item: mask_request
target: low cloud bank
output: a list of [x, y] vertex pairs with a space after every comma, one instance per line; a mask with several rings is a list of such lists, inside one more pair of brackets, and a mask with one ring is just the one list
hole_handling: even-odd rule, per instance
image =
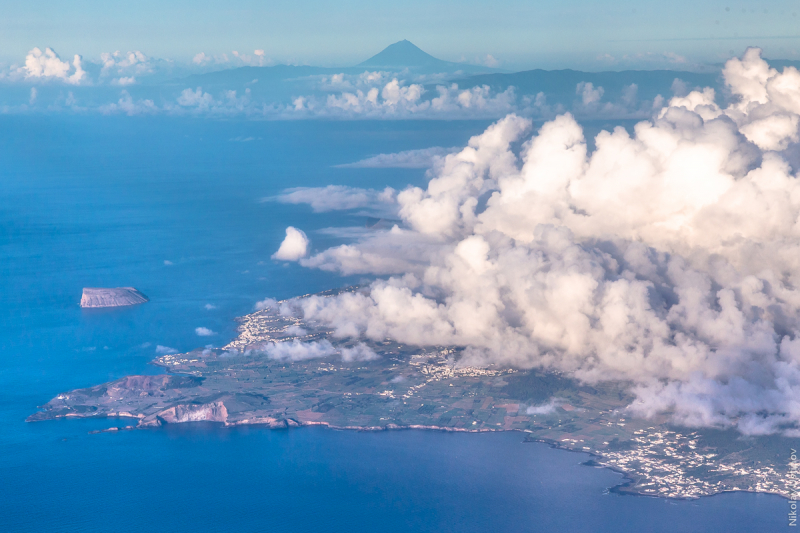
[[552, 398], [547, 402], [543, 404], [535, 406], [529, 406], [526, 410], [526, 414], [533, 415], [546, 415], [554, 413], [556, 409], [566, 402], [559, 398]]
[[[406, 69], [293, 77], [259, 80], [257, 70], [252, 79], [243, 82], [235, 73], [203, 77], [203, 73], [247, 65], [261, 67], [273, 64], [263, 50], [209, 56], [201, 52], [189, 63], [151, 57], [139, 50], [106, 52], [88, 60], [76, 54], [72, 59], [62, 59], [52, 48], [32, 48], [20, 63], [0, 68], [0, 81], [53, 87], [39, 92], [38, 98], [25, 98], [4, 104], [0, 112], [8, 113], [43, 112], [98, 112], [104, 114], [198, 116], [239, 116], [276, 119], [496, 119], [512, 112], [535, 118], [550, 118], [567, 110], [582, 118], [644, 118], [663, 105], [664, 99], [645, 89], [646, 98], [639, 99], [637, 84], [629, 84], [620, 94], [619, 81], [608, 80], [608, 91], [595, 83], [577, 80], [557, 80], [550, 93], [538, 92], [540, 86], [551, 87], [550, 82], [536, 82], [524, 76], [516, 81], [528, 89], [521, 90], [505, 81], [494, 87], [463, 77], [463, 73], [416, 74]], [[430, 158], [448, 153], [411, 151], [399, 154], [383, 154], [349, 166], [356, 167], [386, 166], [420, 168], [430, 165]], [[79, 86], [66, 94], [55, 89], [60, 85]], [[198, 75], [193, 82], [188, 82], [192, 74]], [[658, 90], [669, 91], [668, 83]]]
[[381, 191], [336, 185], [331, 185], [324, 187], [300, 187], [287, 189], [280, 196], [263, 199], [267, 201], [276, 201], [289, 204], [307, 204], [311, 206], [314, 212], [323, 212], [361, 208], [369, 208], [379, 211], [396, 204], [396, 191], [388, 186]]
[[292, 341], [272, 343], [263, 348], [270, 358], [282, 361], [301, 361], [309, 359], [326, 357], [335, 353], [337, 351], [330, 342], [326, 340], [309, 342], [305, 343], [293, 338]]
[[395, 153], [381, 154], [352, 163], [347, 164], [337, 165], [338, 168], [427, 168], [431, 167], [440, 159], [449, 154], [461, 150], [458, 148], [431, 147], [431, 148], [404, 151]]
[[[295, 338], [289, 341], [277, 342], [271, 342], [258, 349], [266, 353], [269, 358], [281, 361], [291, 362], [328, 357], [340, 353], [343, 362], [364, 362], [376, 359], [379, 357], [370, 347], [363, 343], [359, 343], [353, 346], [339, 349], [326, 339], [319, 341], [303, 342]], [[305, 330], [299, 330], [304, 334]]]
[[[741, 59], [731, 59], [724, 68], [725, 82], [738, 101], [723, 109], [715, 103], [713, 90], [698, 90], [672, 100], [654, 119], [637, 123], [632, 135], [621, 127], [598, 134], [594, 153], [589, 153], [582, 129], [569, 113], [544, 124], [531, 138], [531, 121], [511, 113], [432, 169], [428, 188], [409, 187], [396, 195], [402, 226], [368, 235], [353, 244], [331, 248], [301, 261], [304, 266], [343, 272], [391, 275], [370, 285], [368, 292], [301, 299], [290, 303], [307, 318], [329, 325], [338, 337], [392, 338], [409, 344], [465, 346], [462, 364], [490, 364], [558, 370], [588, 383], [612, 379], [632, 380], [636, 397], [629, 410], [644, 417], [667, 412], [676, 423], [737, 428], [746, 434], [782, 433], [800, 437], [800, 181], [783, 156], [797, 146], [800, 111], [800, 73], [792, 67], [778, 72], [761, 59], [759, 49], [749, 49]], [[580, 91], [587, 106], [596, 103], [597, 88], [585, 86]]]

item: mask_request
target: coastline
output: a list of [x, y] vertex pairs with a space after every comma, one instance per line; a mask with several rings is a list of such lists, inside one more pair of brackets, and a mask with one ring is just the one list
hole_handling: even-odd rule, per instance
[[[404, 430], [422, 430], [455, 433], [488, 433], [515, 432], [531, 435], [527, 432], [519, 429], [488, 428], [472, 429], [413, 424], [407, 425], [388, 424], [384, 426], [341, 426], [322, 421], [299, 421], [292, 418], [252, 421], [246, 420], [231, 423], [213, 420], [197, 420], [201, 422], [209, 422], [224, 428], [233, 428], [245, 426], [263, 427], [272, 430], [311, 427], [323, 427], [330, 430], [372, 432]], [[615, 466], [603, 464], [595, 459], [603, 460], [602, 456], [583, 450], [568, 447], [554, 440], [526, 437], [522, 443], [531, 442], [545, 444], [552, 448], [574, 453], [580, 453], [588, 455], [590, 459], [580, 464], [587, 467], [607, 469], [623, 476], [623, 482], [608, 488], [608, 492], [624, 496], [635, 496], [669, 500], [691, 501], [731, 493], [767, 494], [780, 497], [789, 501], [789, 496], [778, 492], [743, 490], [722, 490], [696, 497], [649, 494], [633, 489], [639, 480], [635, 473], [623, 470]], [[110, 433], [135, 430], [154, 429], [170, 423], [141, 424], [143, 417], [124, 412], [106, 415], [99, 415], [70, 413], [58, 418], [95, 418], [102, 419], [125, 418], [135, 418], [141, 421], [136, 426], [112, 427], [100, 430], [91, 430], [88, 434]], [[175, 423], [187, 424], [193, 421], [184, 421]]]
[[[410, 429], [468, 433], [516, 431], [526, 434], [524, 440], [542, 442], [554, 448], [590, 454], [586, 466], [599, 466], [623, 475], [623, 481], [610, 489], [615, 493], [651, 496], [665, 499], [690, 500], [726, 492], [772, 493], [788, 499], [791, 489], [782, 464], [732, 446], [725, 448], [699, 440], [703, 437], [691, 428], [670, 428], [662, 421], [629, 419], [624, 411], [627, 401], [625, 383], [611, 382], [588, 390], [560, 375], [518, 372], [501, 368], [455, 367], [451, 348], [444, 347], [421, 349], [392, 342], [370, 344], [382, 357], [365, 361], [310, 360], [296, 361], [275, 360], [259, 349], [263, 342], [295, 342], [294, 328], [302, 327], [304, 341], [327, 339], [330, 333], [295, 317], [285, 317], [270, 310], [261, 310], [238, 318], [240, 335], [223, 348], [159, 356], [149, 363], [167, 371], [163, 374], [132, 375], [86, 388], [61, 393], [27, 418], [28, 422], [59, 418], [136, 418], [137, 422], [107, 430], [115, 431], [200, 421], [213, 422], [228, 427], [250, 425], [278, 429], [317, 426], [350, 431], [380, 431]], [[545, 405], [545, 413], [527, 413], [526, 405]]]

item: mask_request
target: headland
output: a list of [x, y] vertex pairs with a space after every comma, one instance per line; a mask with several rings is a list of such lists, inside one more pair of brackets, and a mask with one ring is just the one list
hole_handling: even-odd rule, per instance
[[[320, 425], [338, 429], [366, 430], [421, 429], [464, 432], [521, 431], [529, 441], [542, 441], [557, 447], [592, 454], [594, 464], [624, 473], [630, 481], [617, 489], [622, 492], [673, 498], [694, 498], [730, 491], [766, 492], [788, 497], [791, 492], [790, 439], [778, 436], [744, 437], [732, 431], [672, 427], [667, 419], [636, 419], [625, 410], [632, 400], [627, 382], [607, 382], [588, 386], [560, 374], [510, 368], [465, 366], [460, 363], [460, 348], [442, 346], [412, 347], [387, 339], [380, 341], [336, 339], [326, 327], [272, 310], [262, 310], [240, 318], [239, 336], [222, 348], [159, 356], [151, 363], [166, 370], [162, 375], [130, 376], [103, 384], [59, 394], [27, 419], [33, 421], [70, 417], [115, 417], [136, 419], [136, 428], [152, 428], [167, 424], [210, 421], [228, 426], [253, 425], [280, 428]], [[329, 342], [334, 350], [326, 357], [306, 359], [277, 358], [270, 345], [297, 342]], [[365, 343], [377, 357], [345, 361], [341, 353], [352, 353], [357, 343]]]

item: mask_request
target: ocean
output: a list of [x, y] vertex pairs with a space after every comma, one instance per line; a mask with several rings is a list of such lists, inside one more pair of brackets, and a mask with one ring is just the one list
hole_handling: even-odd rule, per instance
[[[618, 495], [607, 490], [624, 481], [618, 473], [581, 465], [590, 457], [524, 441], [521, 433], [455, 434], [422, 431], [346, 432], [314, 428], [271, 430], [256, 427], [227, 429], [211, 424], [168, 426], [161, 429], [90, 434], [91, 430], [120, 425], [116, 420], [68, 420], [26, 424], [25, 418], [58, 393], [134, 374], [160, 373], [149, 364], [159, 346], [185, 351], [209, 344], [219, 347], [235, 336], [235, 317], [248, 313], [264, 297], [286, 298], [364, 281], [270, 261], [289, 224], [305, 230], [317, 251], [344, 241], [342, 235], [325, 228], [365, 225], [365, 213], [313, 213], [308, 206], [288, 205], [268, 200], [287, 187], [337, 185], [378, 188], [425, 184], [424, 169], [336, 168], [376, 154], [440, 146], [459, 146], [486, 127], [487, 121], [314, 121], [268, 122], [174, 118], [34, 115], [0, 117], [0, 495], [0, 531], [244, 531], [663, 532], [772, 532], [787, 528], [788, 501], [772, 495], [735, 493], [688, 502]], [[148, 304], [124, 309], [82, 311], [78, 305], [83, 287], [134, 286], [152, 299]], [[209, 328], [215, 335], [198, 337], [197, 327]]]

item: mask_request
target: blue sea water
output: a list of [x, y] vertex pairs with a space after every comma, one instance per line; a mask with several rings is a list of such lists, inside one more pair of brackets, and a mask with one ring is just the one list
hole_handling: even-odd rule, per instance
[[[288, 187], [339, 184], [378, 188], [425, 183], [423, 170], [334, 168], [375, 154], [435, 146], [458, 146], [486, 126], [486, 122], [257, 122], [123, 117], [1, 117], [0, 123], [0, 531], [223, 531], [662, 532], [766, 532], [787, 530], [787, 501], [768, 495], [726, 494], [687, 503], [609, 493], [608, 489], [623, 481], [619, 474], [580, 465], [589, 457], [524, 442], [517, 433], [469, 435], [414, 431], [362, 433], [309, 428], [275, 431], [255, 427], [228, 429], [209, 424], [178, 425], [152, 430], [89, 434], [90, 430], [119, 425], [119, 421], [79, 420], [27, 423], [23, 419], [56, 394], [131, 374], [158, 373], [149, 363], [158, 345], [187, 350], [210, 343], [220, 346], [235, 335], [235, 317], [251, 311], [255, 302], [267, 296], [283, 298], [350, 284], [359, 280], [270, 262], [288, 224], [304, 229], [318, 250], [342, 241], [323, 228], [364, 224], [364, 215], [345, 213], [313, 214], [308, 207], [259, 201]], [[134, 286], [152, 298], [146, 305], [106, 311], [83, 311], [77, 306], [83, 286]], [[198, 338], [194, 329], [203, 326], [217, 334]]]

